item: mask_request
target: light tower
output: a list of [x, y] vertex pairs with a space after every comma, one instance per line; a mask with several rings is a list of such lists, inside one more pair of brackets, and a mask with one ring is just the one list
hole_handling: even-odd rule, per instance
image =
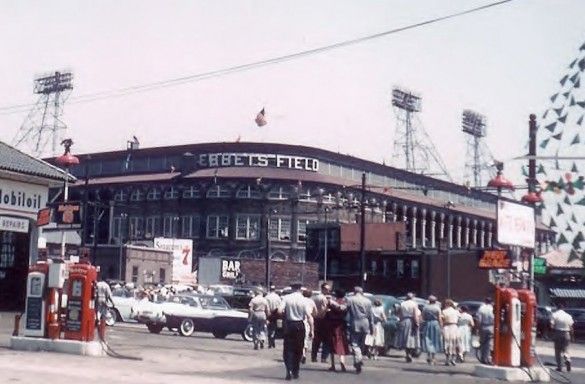
[[427, 133], [418, 119], [418, 114], [421, 110], [421, 97], [409, 91], [395, 87], [392, 92], [392, 103], [397, 119], [397, 125], [394, 143], [393, 158], [393, 165], [404, 169], [411, 172], [435, 176], [442, 176], [448, 180], [452, 180], [439, 154]]
[[[73, 76], [71, 72], [55, 72], [54, 74], [36, 78], [34, 81], [34, 93], [39, 95], [39, 98], [25, 119], [13, 141], [15, 146], [27, 151], [38, 158], [48, 154], [56, 157], [58, 145], [61, 141], [61, 131], [67, 129], [61, 118], [63, 111], [63, 106], [73, 88], [72, 82]], [[51, 150], [49, 154], [46, 150], [46, 146], [51, 139]]]
[[490, 177], [495, 176], [493, 165], [495, 162], [493, 156], [486, 143], [482, 140], [486, 135], [486, 120], [485, 116], [471, 110], [464, 110], [462, 114], [462, 131], [467, 134], [467, 144], [465, 164], [465, 180], [470, 182], [473, 181], [473, 186], [478, 188], [483, 186], [482, 177], [482, 173], [489, 172]]

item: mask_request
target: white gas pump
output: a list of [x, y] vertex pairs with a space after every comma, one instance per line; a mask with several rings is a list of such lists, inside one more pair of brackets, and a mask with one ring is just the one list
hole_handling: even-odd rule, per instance
[[44, 337], [46, 325], [46, 312], [47, 308], [46, 299], [46, 280], [47, 274], [43, 271], [30, 271], [27, 280], [26, 315], [25, 320], [24, 336]]

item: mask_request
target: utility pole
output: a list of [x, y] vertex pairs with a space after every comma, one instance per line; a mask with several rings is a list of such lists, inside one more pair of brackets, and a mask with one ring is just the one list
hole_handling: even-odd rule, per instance
[[365, 288], [367, 276], [366, 277], [365, 254], [365, 236], [366, 232], [365, 219], [365, 203], [366, 181], [366, 176], [365, 171], [362, 175], [362, 182], [361, 191], [360, 206], [361, 210], [360, 225], [360, 281], [362, 288], [366, 289]]

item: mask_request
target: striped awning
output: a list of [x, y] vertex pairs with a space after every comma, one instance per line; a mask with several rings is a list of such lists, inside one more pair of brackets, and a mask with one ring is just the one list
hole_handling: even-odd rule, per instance
[[577, 289], [557, 288], [550, 288], [550, 293], [556, 297], [563, 298], [572, 298], [585, 299], [585, 289]]

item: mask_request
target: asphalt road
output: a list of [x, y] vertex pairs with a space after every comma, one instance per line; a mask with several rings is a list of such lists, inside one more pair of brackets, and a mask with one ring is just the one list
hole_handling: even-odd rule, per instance
[[[190, 337], [183, 337], [165, 330], [160, 335], [150, 334], [144, 326], [133, 324], [119, 324], [109, 329], [107, 338], [112, 349], [123, 356], [141, 358], [141, 360], [84, 357], [45, 352], [23, 352], [8, 349], [6, 329], [0, 329], [0, 383], [31, 382], [57, 375], [60, 382], [80, 381], [90, 384], [97, 383], [138, 383], [142, 384], [171, 382], [175, 384], [186, 383], [283, 383], [284, 373], [281, 341], [277, 341], [277, 349], [253, 351], [251, 343], [243, 341], [239, 335], [232, 335], [223, 340], [204, 334], [196, 334]], [[383, 357], [376, 361], [368, 360], [361, 375], [356, 375], [351, 366], [351, 357], [348, 361], [349, 373], [335, 373], [327, 371], [328, 365], [319, 363], [308, 363], [302, 367], [300, 382], [332, 384], [367, 382], [424, 383], [432, 380], [433, 384], [452, 383], [488, 383], [493, 381], [472, 376], [475, 360], [454, 367], [428, 366], [422, 358], [410, 364], [405, 363], [399, 351], [389, 357]], [[573, 383], [585, 383], [585, 359], [574, 359], [574, 371], [567, 376]], [[555, 358], [543, 355], [543, 361], [552, 363]], [[580, 355], [585, 357], [585, 346], [579, 345]]]

